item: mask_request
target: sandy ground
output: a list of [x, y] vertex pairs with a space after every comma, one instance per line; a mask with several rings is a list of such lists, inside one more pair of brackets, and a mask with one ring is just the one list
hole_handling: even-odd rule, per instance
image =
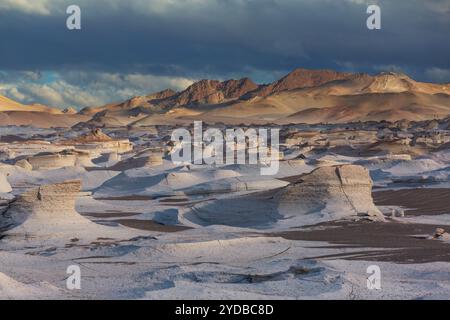
[[450, 213], [450, 189], [444, 188], [422, 188], [416, 189], [404, 189], [398, 190], [378, 191], [373, 193], [374, 202], [378, 205], [389, 206], [393, 205], [396, 206], [400, 206], [407, 209], [406, 211], [408, 215], [437, 215]]
[[[12, 190], [6, 190], [5, 199], [20, 195], [33, 187], [69, 180], [81, 180], [82, 191], [77, 194], [74, 208], [66, 209], [64, 201], [55, 203], [64, 208], [63, 212], [47, 206], [52, 213], [42, 218], [42, 210], [13, 233], [6, 233], [0, 240], [0, 299], [34, 298], [81, 299], [397, 299], [448, 299], [450, 295], [450, 245], [446, 241], [426, 239], [439, 227], [449, 228], [450, 189], [445, 189], [448, 181], [450, 155], [446, 150], [431, 154], [424, 158], [404, 160], [378, 154], [367, 160], [356, 153], [346, 156], [327, 151], [327, 147], [319, 146], [315, 152], [306, 153], [302, 161], [282, 161], [277, 176], [261, 178], [258, 167], [247, 165], [233, 165], [220, 167], [196, 166], [176, 166], [166, 159], [160, 166], [147, 166], [120, 171], [91, 170], [82, 166], [30, 171], [15, 165], [7, 157], [0, 169]], [[321, 205], [308, 207], [312, 210], [306, 213], [302, 203], [317, 198], [320, 192], [312, 187], [308, 197], [301, 198], [302, 188], [288, 194], [293, 203], [282, 208], [283, 214], [266, 216], [267, 211], [280, 209], [276, 195], [290, 183], [299, 182], [318, 167], [353, 163], [364, 166], [376, 187], [372, 194], [376, 205], [387, 217], [386, 222], [368, 221], [368, 216], [346, 203], [351, 201], [348, 193], [338, 201], [328, 203], [326, 197]], [[82, 288], [79, 292], [66, 289], [67, 267], [74, 264], [82, 269]], [[382, 271], [382, 290], [368, 290], [366, 268], [371, 265], [379, 265]], [[184, 213], [207, 207], [213, 211], [206, 225]], [[361, 184], [346, 191], [357, 195], [360, 205], [371, 201], [367, 182], [361, 182], [369, 196], [358, 194]], [[41, 152], [53, 145], [29, 148], [19, 144], [14, 150], [20, 158], [27, 152]], [[95, 154], [93, 163], [100, 168], [109, 168], [109, 155]], [[421, 187], [409, 188], [409, 183], [397, 183], [398, 190], [387, 189], [393, 181], [400, 179], [412, 180]], [[14, 130], [9, 127], [7, 134], [28, 137], [32, 134], [24, 128]], [[393, 209], [405, 208], [406, 217], [391, 218], [388, 213]], [[233, 224], [220, 223], [221, 214], [234, 213]], [[333, 187], [334, 194], [325, 193], [322, 185], [321, 194], [336, 198], [339, 188]], [[121, 155], [126, 158], [142, 151], [138, 149]], [[264, 222], [263, 226], [251, 224], [255, 217], [257, 222]], [[52, 137], [53, 132], [41, 132]], [[74, 132], [64, 133], [73, 138]], [[65, 210], [72, 214], [65, 218]], [[58, 221], [53, 221], [53, 213]]]
[[115, 220], [111, 220], [125, 226], [142, 230], [144, 230], [162, 232], [177, 232], [190, 229], [189, 227], [164, 225], [150, 220], [127, 219], [119, 219]]
[[381, 261], [408, 264], [436, 262], [450, 262], [450, 246], [446, 243], [436, 240], [430, 240], [425, 238], [433, 233], [441, 225], [421, 224], [394, 222], [390, 221], [385, 223], [371, 222], [338, 222], [321, 224], [305, 229], [272, 234], [275, 236], [291, 240], [318, 241], [330, 243], [334, 249], [338, 252], [343, 248], [357, 248], [357, 252], [347, 253], [339, 253], [328, 255], [309, 257], [312, 259], [337, 259], [372, 261]]

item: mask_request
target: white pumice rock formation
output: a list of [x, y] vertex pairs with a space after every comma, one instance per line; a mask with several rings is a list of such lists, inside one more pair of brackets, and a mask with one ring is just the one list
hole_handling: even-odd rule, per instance
[[11, 185], [9, 183], [7, 179], [7, 177], [5, 173], [0, 172], [0, 193], [8, 193], [12, 191]]
[[91, 154], [89, 152], [79, 151], [77, 149], [76, 153], [76, 157], [75, 166], [82, 167], [93, 167], [97, 166], [92, 162]]
[[16, 226], [25, 233], [32, 233], [51, 232], [52, 228], [58, 225], [62, 227], [66, 224], [68, 225], [74, 222], [84, 222], [85, 219], [80, 216], [74, 209], [75, 205], [75, 201], [81, 186], [81, 181], [66, 181], [68, 182], [50, 185], [44, 185], [34, 188], [28, 190], [19, 196], [2, 218], [3, 225]]
[[121, 161], [121, 156], [116, 152], [109, 152], [111, 153], [107, 154], [107, 159], [108, 159], [105, 165], [109, 167], [114, 165], [120, 161]]
[[106, 153], [110, 152], [123, 153], [133, 150], [133, 146], [128, 139], [114, 139], [110, 137], [101, 131], [101, 129], [95, 129], [90, 132], [75, 139], [69, 140], [64, 143], [68, 144], [72, 144], [79, 150], [86, 151], [92, 153]]
[[94, 167], [95, 165], [91, 160], [91, 154], [88, 152], [70, 149], [59, 152], [45, 152], [37, 154], [21, 160], [17, 161], [16, 164], [28, 170], [50, 170], [57, 169], [65, 167], [72, 167], [76, 166], [83, 167]]
[[163, 164], [163, 153], [156, 153], [150, 155], [138, 157], [132, 157], [118, 162], [108, 168], [109, 170], [118, 171], [122, 171], [131, 169], [135, 168], [148, 167], [153, 167], [158, 166]]
[[379, 209], [374, 205], [371, 193], [373, 184], [368, 170], [361, 166], [355, 165], [339, 165], [335, 166], [321, 167], [311, 172], [300, 177], [299, 180], [288, 186], [279, 193], [278, 199], [280, 214], [284, 211], [291, 212], [297, 212], [306, 214], [316, 212], [327, 213], [337, 218], [349, 216], [365, 216], [383, 219], [383, 216]]
[[269, 227], [278, 223], [290, 226], [312, 224], [331, 220], [367, 218], [371, 220], [384, 221], [384, 216], [374, 204], [371, 193], [372, 183], [368, 170], [363, 167], [355, 165], [338, 165], [318, 168], [309, 173], [299, 176], [297, 180], [287, 186], [273, 190], [250, 194], [239, 197], [214, 200], [196, 205], [187, 210], [180, 210], [179, 220], [188, 225], [226, 225], [238, 227]]
[[20, 159], [22, 160], [18, 160], [15, 164], [15, 165], [24, 169], [28, 171], [32, 171], [33, 169], [33, 168], [29, 161], [25, 159]]
[[99, 237], [127, 237], [136, 233], [134, 232], [129, 232], [127, 228], [119, 227], [108, 227], [96, 224], [80, 215], [75, 209], [75, 201], [79, 194], [81, 186], [81, 181], [77, 180], [72, 180], [61, 183], [44, 185], [28, 190], [22, 194], [10, 205], [9, 209], [0, 216], [0, 230], [4, 235], [18, 239], [27, 239], [31, 238], [44, 239], [54, 239], [58, 238], [69, 239], [73, 238], [86, 239], [95, 239]]
[[94, 154], [99, 154], [112, 152], [116, 152], [120, 154], [125, 153], [130, 151], [134, 148], [131, 143], [128, 139], [123, 139], [121, 140], [115, 140], [111, 141], [97, 142], [83, 143], [75, 144], [75, 147], [79, 150], [85, 151]]
[[31, 165], [34, 170], [47, 170], [56, 169], [64, 167], [71, 167], [75, 166], [77, 158], [74, 153], [62, 152], [64, 153], [46, 153], [40, 154], [27, 158], [27, 160]]

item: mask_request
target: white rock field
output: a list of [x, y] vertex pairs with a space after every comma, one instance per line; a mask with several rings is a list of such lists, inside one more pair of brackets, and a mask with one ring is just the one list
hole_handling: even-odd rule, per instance
[[[115, 139], [98, 130], [78, 133], [64, 130], [46, 133], [52, 143], [15, 141], [1, 147], [15, 151], [5, 153], [0, 168], [0, 299], [329, 299], [442, 299], [450, 297], [448, 224], [450, 159], [447, 149], [432, 149], [419, 155], [420, 150], [385, 153], [377, 149], [381, 142], [371, 132], [370, 124], [351, 132], [353, 150], [348, 150], [347, 127], [320, 127], [320, 133], [329, 130], [327, 144], [320, 138], [323, 133], [309, 134], [298, 142], [309, 146], [298, 147], [292, 139], [282, 145], [284, 154], [275, 175], [261, 175], [261, 167], [268, 164], [176, 164], [164, 150], [170, 143], [154, 134], [167, 137], [173, 128], [158, 127], [151, 138], [136, 133], [133, 144], [125, 139], [129, 134], [120, 128], [104, 130]], [[381, 267], [381, 290], [367, 288], [368, 266]], [[81, 270], [81, 288], [72, 290], [67, 283], [68, 269], [75, 266]], [[24, 127], [16, 130], [26, 137]], [[342, 132], [333, 140], [336, 131]]]

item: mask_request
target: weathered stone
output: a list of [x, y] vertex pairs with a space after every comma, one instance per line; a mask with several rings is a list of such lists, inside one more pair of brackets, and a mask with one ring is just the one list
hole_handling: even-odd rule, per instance
[[8, 193], [12, 191], [11, 185], [9, 183], [6, 175], [0, 172], [0, 193]]
[[374, 204], [371, 193], [372, 189], [372, 182], [368, 170], [362, 166], [354, 165], [341, 165], [339, 166], [331, 166], [321, 167], [307, 174], [301, 176], [299, 180], [280, 191], [278, 201], [281, 208], [288, 208], [302, 214], [321, 211], [325, 211], [336, 216], [347, 216], [351, 215], [360, 216], [369, 216], [383, 218], [382, 214]]
[[34, 156], [27, 159], [30, 164], [34, 170], [44, 170], [55, 169], [65, 167], [71, 167], [75, 166], [75, 161], [76, 163], [77, 158], [75, 154], [65, 154], [58, 153], [54, 154], [39, 154]]

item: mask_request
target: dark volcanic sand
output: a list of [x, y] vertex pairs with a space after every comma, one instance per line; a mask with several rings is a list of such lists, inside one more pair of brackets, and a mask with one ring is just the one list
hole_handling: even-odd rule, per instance
[[16, 135], [2, 135], [4, 136], [0, 136], [0, 142], [4, 143], [8, 143], [19, 142], [27, 141], [27, 139], [21, 137]]
[[351, 253], [337, 253], [335, 254], [308, 258], [323, 259], [329, 258], [338, 259], [380, 261], [386, 261], [398, 263], [423, 263], [441, 261], [450, 262], [450, 244], [437, 240], [430, 240], [419, 237], [422, 235], [432, 235], [439, 225], [433, 225], [391, 222], [375, 222], [361, 221], [359, 222], [332, 222], [320, 224], [310, 228], [273, 234], [273, 236], [277, 236], [292, 240], [319, 241], [328, 242], [334, 246], [316, 246], [324, 248], [334, 248], [338, 251], [341, 248], [365, 248], [360, 251]]
[[414, 189], [392, 190], [372, 192], [375, 204], [378, 205], [389, 206], [387, 205], [400, 206], [406, 208], [410, 208], [410, 210], [406, 210], [406, 215], [437, 215], [450, 213], [450, 189], [444, 188], [418, 188]]
[[82, 212], [81, 214], [84, 216], [86, 216], [94, 218], [116, 218], [134, 216], [138, 215], [141, 213], [131, 212]]
[[113, 221], [128, 227], [143, 230], [149, 231], [164, 232], [177, 232], [185, 230], [192, 229], [191, 228], [183, 226], [179, 226], [163, 225], [151, 220], [124, 219], [120, 219], [116, 220], [111, 220]]
[[103, 200], [107, 200], [126, 201], [137, 201], [154, 200], [155, 198], [150, 196], [140, 195], [131, 195], [129, 196], [125, 196], [107, 197], [101, 197], [95, 198], [93, 199], [101, 201]]

